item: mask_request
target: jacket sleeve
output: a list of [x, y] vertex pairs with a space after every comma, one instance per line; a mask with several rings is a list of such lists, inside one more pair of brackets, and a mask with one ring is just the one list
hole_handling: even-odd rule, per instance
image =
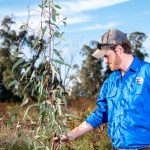
[[102, 123], [106, 123], [108, 120], [107, 104], [106, 96], [107, 90], [107, 80], [106, 80], [103, 85], [100, 92], [98, 97], [97, 100], [97, 105], [98, 107], [86, 118], [86, 122], [90, 124], [93, 128], [95, 128], [99, 127]]

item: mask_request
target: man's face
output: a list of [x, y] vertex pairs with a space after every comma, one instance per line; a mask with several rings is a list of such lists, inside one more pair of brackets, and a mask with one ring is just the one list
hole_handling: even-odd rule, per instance
[[111, 71], [117, 70], [120, 69], [121, 59], [119, 55], [118, 55], [116, 51], [109, 49], [105, 52], [107, 53], [104, 55], [104, 63], [106, 63], [109, 67]]

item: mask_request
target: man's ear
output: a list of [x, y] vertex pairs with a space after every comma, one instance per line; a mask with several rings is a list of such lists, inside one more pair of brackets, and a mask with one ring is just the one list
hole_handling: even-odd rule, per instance
[[124, 50], [122, 46], [120, 45], [118, 45], [116, 49], [116, 51], [120, 54], [124, 53]]

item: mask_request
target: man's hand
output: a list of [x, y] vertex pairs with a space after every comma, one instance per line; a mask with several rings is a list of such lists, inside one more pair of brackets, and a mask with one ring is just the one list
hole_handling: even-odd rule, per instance
[[54, 136], [52, 144], [53, 149], [52, 147], [51, 149], [53, 150], [55, 147], [55, 150], [57, 146], [58, 147], [62, 144], [70, 142], [78, 138], [88, 132], [93, 129], [93, 127], [85, 121], [83, 122], [79, 125], [79, 126], [75, 128], [65, 135], [65, 134], [58, 136]]
[[62, 135], [59, 137], [57, 136], [53, 138], [53, 141], [58, 143], [61, 144], [68, 142], [69, 142], [68, 136], [66, 135]]
[[61, 145], [69, 142], [68, 136], [66, 135], [61, 135], [60, 137], [56, 136], [55, 135], [52, 141], [52, 144], [51, 149], [53, 150], [61, 146]]

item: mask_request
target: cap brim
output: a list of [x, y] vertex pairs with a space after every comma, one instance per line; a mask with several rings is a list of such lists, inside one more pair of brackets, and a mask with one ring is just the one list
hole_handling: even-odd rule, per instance
[[98, 49], [91, 55], [94, 57], [98, 59], [101, 58], [103, 58], [106, 53], [106, 50], [102, 50]]

